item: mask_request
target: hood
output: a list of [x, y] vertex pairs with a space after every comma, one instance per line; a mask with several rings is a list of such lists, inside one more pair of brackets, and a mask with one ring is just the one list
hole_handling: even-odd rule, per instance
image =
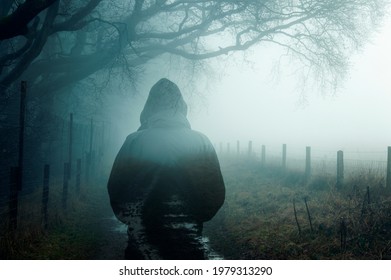
[[187, 105], [183, 99], [181, 92], [176, 84], [167, 79], [163, 78], [156, 83], [151, 89], [145, 105], [141, 113], [140, 118], [141, 126], [139, 130], [151, 127], [152, 124], [161, 123], [170, 124], [175, 126], [181, 124], [187, 126], [189, 126], [188, 122], [186, 118], [187, 112]]

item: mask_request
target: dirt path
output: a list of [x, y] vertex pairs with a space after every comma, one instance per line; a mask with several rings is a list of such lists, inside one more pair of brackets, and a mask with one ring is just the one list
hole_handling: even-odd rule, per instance
[[124, 251], [127, 245], [127, 227], [116, 219], [115, 216], [108, 216], [100, 220], [102, 230], [101, 235], [101, 243], [96, 255], [93, 259], [108, 260], [119, 260], [124, 259]]
[[[101, 232], [102, 236], [102, 240], [97, 254], [93, 259], [110, 260], [119, 260], [124, 259], [124, 251], [127, 245], [127, 227], [116, 219], [114, 215], [110, 217], [104, 218], [101, 220], [102, 226], [105, 230]], [[207, 237], [203, 237], [202, 240], [207, 253], [208, 259], [223, 259], [223, 257], [211, 249], [209, 244], [209, 240]]]
[[[120, 222], [114, 215], [110, 206], [108, 196], [104, 189], [104, 188], [95, 191], [95, 197], [91, 199], [92, 204], [88, 205], [88, 209], [90, 221], [89, 225], [85, 224], [79, 224], [81, 231], [88, 232], [88, 234], [93, 233], [95, 241], [94, 249], [88, 254], [87, 258], [101, 260], [119, 260], [124, 259], [124, 253], [127, 246], [127, 241], [128, 237], [127, 232], [127, 226]], [[201, 239], [209, 259], [222, 259], [221, 255], [219, 255], [210, 248], [209, 240], [206, 236]]]

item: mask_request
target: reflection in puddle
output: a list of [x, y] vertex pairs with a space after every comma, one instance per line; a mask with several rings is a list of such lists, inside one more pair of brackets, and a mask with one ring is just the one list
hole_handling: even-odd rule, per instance
[[[200, 243], [201, 243], [206, 255], [206, 259], [213, 260], [223, 260], [224, 258], [212, 249], [210, 247], [210, 242], [208, 237], [204, 236], [202, 237], [201, 238]], [[115, 216], [113, 216], [105, 219], [112, 221], [112, 226], [110, 229], [111, 232], [121, 233], [127, 235], [127, 225], [126, 225], [119, 221], [118, 220]], [[191, 228], [191, 223], [187, 226]], [[184, 226], [185, 222], [184, 224], [181, 224], [181, 226]]]
[[113, 232], [122, 233], [126, 234], [127, 232], [127, 226], [121, 222], [113, 215], [112, 217], [108, 218], [104, 218], [105, 220], [109, 220], [112, 224], [109, 230], [109, 231]]

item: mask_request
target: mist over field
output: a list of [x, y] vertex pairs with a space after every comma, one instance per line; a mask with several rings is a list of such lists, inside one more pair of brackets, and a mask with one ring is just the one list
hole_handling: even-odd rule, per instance
[[324, 88], [311, 77], [305, 77], [291, 62], [278, 47], [259, 47], [246, 53], [237, 53], [207, 62], [207, 67], [201, 70], [194, 70], [194, 78], [187, 78], [188, 73], [178, 72], [175, 63], [167, 63], [159, 61], [151, 65], [145, 79], [135, 90], [131, 90], [132, 95], [127, 102], [120, 101], [114, 105], [120, 112], [121, 133], [125, 135], [137, 129], [139, 125], [138, 115], [142, 109], [150, 88], [159, 77], [167, 77], [177, 82], [189, 107], [189, 119], [193, 128], [206, 134], [218, 148], [221, 142], [225, 150], [228, 142], [232, 151], [236, 150], [236, 141], [242, 142], [242, 150], [247, 146], [248, 141], [254, 141], [254, 152], [261, 153], [261, 145], [265, 145], [275, 153], [279, 153], [282, 144], [288, 144], [290, 153], [303, 158], [305, 146], [312, 146], [318, 157], [329, 156], [339, 150], [346, 151], [352, 159], [385, 160], [387, 147], [391, 142], [391, 131], [387, 128], [389, 124], [391, 96], [391, 82], [389, 78], [391, 71], [391, 57], [388, 51], [391, 46], [391, 24], [389, 20], [360, 52], [352, 56], [348, 75], [336, 89]]
[[167, 0], [71, 0], [17, 1], [3, 0], [0, 7], [0, 259], [337, 259], [391, 259], [391, 128], [391, 19], [388, 0], [303, 0], [299, 1], [251, 0], [239, 1]]

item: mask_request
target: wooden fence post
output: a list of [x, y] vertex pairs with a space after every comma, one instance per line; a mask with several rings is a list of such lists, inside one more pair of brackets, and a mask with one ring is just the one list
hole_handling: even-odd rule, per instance
[[262, 150], [261, 159], [261, 163], [263, 167], [265, 166], [266, 154], [266, 149], [265, 145], [262, 145]]
[[44, 168], [43, 181], [43, 187], [41, 212], [42, 216], [42, 225], [44, 229], [47, 229], [48, 225], [48, 211], [49, 191], [49, 180], [50, 168], [49, 164], [45, 164]]
[[16, 230], [17, 226], [18, 206], [18, 193], [19, 171], [19, 167], [11, 167], [10, 170], [10, 188], [9, 209], [9, 230], [12, 231]]
[[72, 154], [73, 136], [73, 113], [70, 113], [69, 130], [69, 139], [68, 156], [68, 161], [69, 165], [68, 170], [68, 179], [71, 179], [72, 167]]
[[77, 163], [76, 178], [76, 189], [77, 193], [80, 193], [80, 189], [81, 177], [81, 159], [79, 159], [81, 158], [77, 159]]
[[105, 148], [105, 122], [103, 122], [101, 135], [101, 142], [99, 155], [100, 161], [103, 160]]
[[86, 180], [88, 184], [91, 175], [92, 163], [92, 152], [93, 134], [93, 120], [91, 117], [90, 126], [90, 136], [89, 151], [87, 155], [87, 158], [86, 163], [87, 161], [86, 168]]
[[306, 158], [305, 175], [305, 179], [308, 180], [310, 178], [311, 174], [311, 147], [307, 146], [306, 149]]
[[86, 168], [85, 179], [86, 183], [90, 182], [89, 181], [90, 174], [90, 170], [91, 156], [89, 152], [86, 152], [86, 166], [85, 170]]
[[344, 168], [343, 155], [343, 151], [339, 150], [337, 153], [337, 179], [336, 186], [337, 188], [341, 188], [343, 184], [344, 176]]
[[21, 81], [21, 91], [20, 102], [19, 123], [19, 143], [18, 164], [18, 173], [19, 171], [17, 182], [17, 188], [18, 190], [22, 190], [23, 180], [23, 169], [24, 147], [24, 141], [25, 119], [26, 98], [27, 86], [27, 82], [25, 81]]
[[287, 154], [287, 145], [285, 144], [283, 144], [282, 151], [282, 167], [285, 171], [286, 168]]
[[387, 169], [386, 182], [386, 186], [387, 188], [391, 188], [391, 146], [388, 146], [387, 164]]
[[94, 179], [91, 181], [95, 180], [96, 172], [96, 150], [93, 150], [91, 154], [91, 160], [90, 167], [91, 169], [90, 174], [90, 178]]
[[92, 152], [93, 136], [94, 127], [93, 126], [93, 120], [91, 117], [90, 124], [90, 136], [89, 151], [91, 155]]
[[252, 141], [250, 140], [248, 144], [248, 156], [252, 156]]
[[69, 163], [64, 163], [64, 168], [63, 185], [62, 202], [62, 206], [65, 211], [67, 207], [68, 191], [68, 173]]

